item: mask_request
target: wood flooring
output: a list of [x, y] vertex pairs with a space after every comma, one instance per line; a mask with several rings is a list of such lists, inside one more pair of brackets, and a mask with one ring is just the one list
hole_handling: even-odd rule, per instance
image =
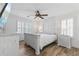
[[[79, 49], [77, 48], [73, 48], [69, 49], [64, 47], [59, 46], [55, 43], [51, 43], [53, 44], [50, 44], [42, 49], [42, 50], [39, 56], [79, 56]], [[19, 48], [21, 49], [19, 49], [21, 53], [21, 56], [37, 56], [35, 54], [35, 50], [29, 46], [26, 45], [24, 41], [20, 41]]]

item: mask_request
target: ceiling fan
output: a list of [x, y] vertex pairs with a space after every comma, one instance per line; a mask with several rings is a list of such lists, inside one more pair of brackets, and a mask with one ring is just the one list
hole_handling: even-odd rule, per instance
[[35, 16], [34, 20], [35, 19], [38, 17], [42, 19], [44, 19], [43, 16], [48, 16], [48, 14], [40, 14], [40, 11], [38, 10], [36, 10], [35, 13], [34, 17]]

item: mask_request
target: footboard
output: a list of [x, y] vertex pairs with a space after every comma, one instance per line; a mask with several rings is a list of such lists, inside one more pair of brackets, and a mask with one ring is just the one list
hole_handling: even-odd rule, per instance
[[29, 45], [33, 48], [34, 48], [37, 55], [40, 54], [39, 43], [40, 45], [39, 39], [39, 35], [29, 34], [30, 33], [25, 33], [24, 35], [24, 39], [27, 44], [28, 45]]
[[57, 36], [56, 35], [44, 34], [40, 34], [40, 44], [41, 42], [40, 47], [42, 51], [43, 46], [44, 48], [45, 46], [50, 44], [51, 43], [55, 42], [57, 40]]

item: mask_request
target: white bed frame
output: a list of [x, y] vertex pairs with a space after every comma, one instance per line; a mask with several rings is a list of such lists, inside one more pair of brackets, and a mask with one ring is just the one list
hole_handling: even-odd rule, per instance
[[44, 34], [33, 34], [25, 33], [24, 36], [24, 38], [27, 44], [31, 46], [31, 47], [35, 49], [35, 54], [38, 55], [40, 54], [40, 49], [41, 51], [43, 47], [53, 42], [57, 39], [56, 35]]

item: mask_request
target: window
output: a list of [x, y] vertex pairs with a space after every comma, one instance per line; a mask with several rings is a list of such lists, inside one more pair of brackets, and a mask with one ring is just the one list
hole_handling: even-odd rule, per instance
[[32, 33], [43, 32], [43, 20], [36, 20], [33, 22], [27, 22], [21, 21], [17, 21], [17, 33]]
[[65, 19], [61, 21], [61, 34], [71, 36], [73, 36], [73, 18], [69, 18], [71, 19]]
[[17, 24], [17, 33], [24, 33], [24, 22], [18, 21]]
[[29, 23], [26, 23], [21, 21], [17, 21], [17, 33], [30, 33], [32, 29], [31, 26], [33, 26]]
[[31, 33], [33, 29], [32, 30], [32, 25], [29, 23], [25, 23], [25, 33]]

